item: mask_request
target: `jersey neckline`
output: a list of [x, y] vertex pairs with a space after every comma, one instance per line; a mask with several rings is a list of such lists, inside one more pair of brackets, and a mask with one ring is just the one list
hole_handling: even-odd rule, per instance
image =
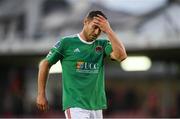
[[94, 40], [90, 42], [88, 42], [81, 38], [79, 34], [77, 34], [77, 35], [81, 42], [85, 43], [86, 44], [92, 44], [96, 41]]

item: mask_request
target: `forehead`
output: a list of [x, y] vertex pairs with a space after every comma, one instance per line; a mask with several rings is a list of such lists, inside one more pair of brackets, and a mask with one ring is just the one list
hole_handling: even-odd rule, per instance
[[93, 22], [95, 19], [94, 18], [90, 19], [86, 18], [89, 22]]
[[94, 22], [95, 21], [94, 17], [93, 19], [89, 19], [89, 23], [92, 25], [94, 25], [93, 21]]
[[96, 21], [95, 20], [94, 17], [93, 19], [88, 19], [88, 22], [90, 22], [86, 25], [93, 26], [91, 27], [96, 29], [97, 28], [101, 29], [100, 28], [92, 22]]

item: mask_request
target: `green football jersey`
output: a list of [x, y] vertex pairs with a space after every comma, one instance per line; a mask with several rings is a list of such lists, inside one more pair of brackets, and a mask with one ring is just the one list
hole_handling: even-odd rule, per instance
[[67, 108], [74, 107], [79, 107], [84, 109], [95, 110], [104, 109], [107, 107], [106, 102], [105, 88], [104, 81], [104, 60], [105, 56], [109, 56], [112, 51], [112, 47], [109, 41], [108, 40], [100, 39], [95, 40], [91, 42], [87, 42], [80, 37], [78, 33], [77, 35], [65, 37], [59, 40], [53, 48], [51, 49], [46, 58], [51, 65], [55, 64], [56, 62], [60, 60], [61, 62], [62, 68], [62, 72], [63, 102], [63, 110], [66, 110]]

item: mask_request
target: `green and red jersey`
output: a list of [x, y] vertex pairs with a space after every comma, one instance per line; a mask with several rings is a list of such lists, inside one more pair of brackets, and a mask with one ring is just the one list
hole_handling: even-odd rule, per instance
[[107, 107], [106, 102], [105, 88], [104, 79], [104, 59], [107, 55], [108, 57], [112, 51], [112, 47], [109, 41], [104, 39], [98, 39], [91, 42], [87, 42], [80, 37], [78, 33], [77, 35], [65, 37], [59, 40], [52, 49], [51, 49], [46, 58], [48, 62], [52, 65], [56, 63], [56, 62], [60, 60], [62, 67], [62, 74], [63, 96], [63, 110], [66, 110], [67, 108], [74, 107], [78, 107], [91, 110], [95, 110], [104, 109]]

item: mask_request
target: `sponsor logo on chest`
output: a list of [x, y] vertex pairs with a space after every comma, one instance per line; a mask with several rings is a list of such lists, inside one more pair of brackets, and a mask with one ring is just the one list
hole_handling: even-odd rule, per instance
[[84, 62], [80, 61], [76, 63], [76, 72], [85, 73], [98, 73], [99, 71], [99, 65], [96, 63]]

